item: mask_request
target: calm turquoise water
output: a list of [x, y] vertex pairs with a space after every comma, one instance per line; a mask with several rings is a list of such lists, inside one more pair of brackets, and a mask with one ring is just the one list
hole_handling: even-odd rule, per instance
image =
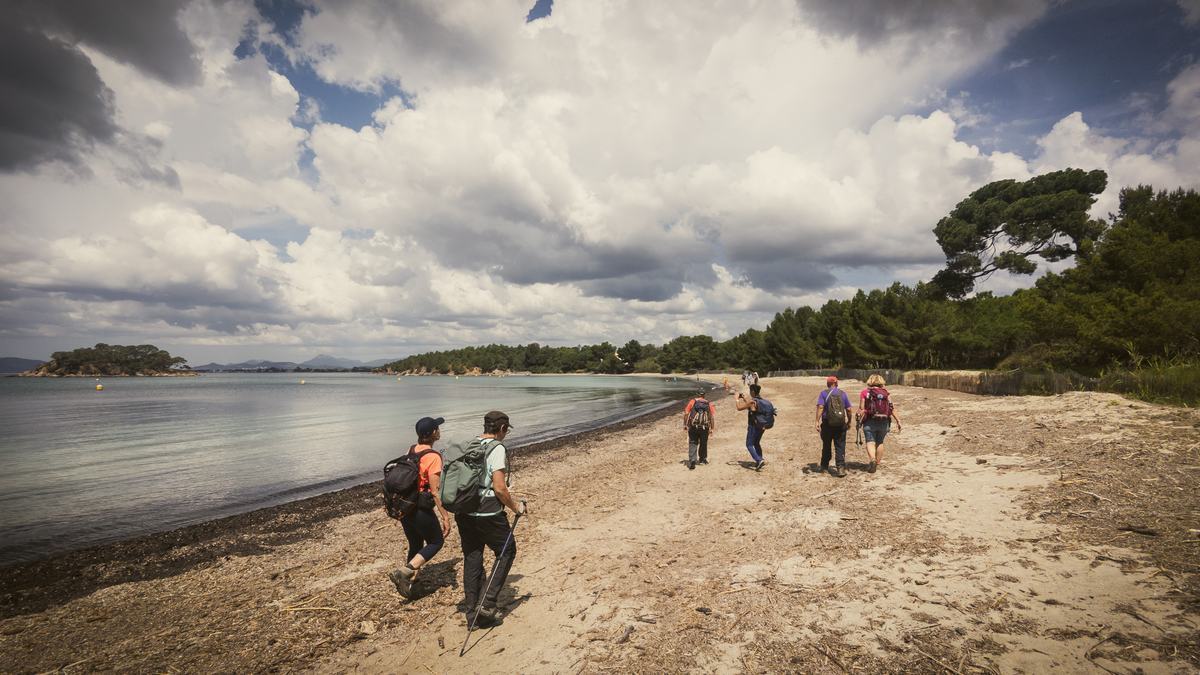
[[0, 378], [0, 564], [37, 559], [53, 553], [180, 526], [297, 499], [376, 479], [384, 463], [404, 452], [414, 440], [413, 424], [423, 415], [446, 417], [442, 443], [469, 439], [481, 429], [483, 413], [494, 408], [508, 412], [515, 428], [508, 441], [519, 445], [611, 423], [684, 398], [697, 384], [652, 378], [556, 376], [488, 378], [409, 377], [400, 379], [364, 374], [213, 374], [191, 378], [110, 378], [97, 393], [94, 379]]

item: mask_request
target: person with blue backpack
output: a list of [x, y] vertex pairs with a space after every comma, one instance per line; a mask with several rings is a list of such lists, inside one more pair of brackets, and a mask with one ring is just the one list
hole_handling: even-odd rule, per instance
[[761, 396], [761, 387], [756, 384], [749, 385], [750, 398], [739, 392], [735, 405], [738, 411], [746, 410], [748, 423], [746, 439], [746, 446], [755, 464], [755, 471], [761, 471], [765, 463], [761, 441], [766, 430], [773, 427], [777, 411], [771, 402]]

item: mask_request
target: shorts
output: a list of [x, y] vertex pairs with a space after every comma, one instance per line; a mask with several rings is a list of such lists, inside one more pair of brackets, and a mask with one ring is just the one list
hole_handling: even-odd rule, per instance
[[874, 419], [863, 422], [863, 430], [865, 441], [879, 445], [883, 443], [886, 436], [890, 429], [890, 419]]

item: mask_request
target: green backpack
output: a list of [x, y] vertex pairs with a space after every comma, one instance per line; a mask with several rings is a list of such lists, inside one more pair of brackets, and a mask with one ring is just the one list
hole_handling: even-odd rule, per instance
[[457, 514], [467, 514], [477, 512], [482, 500], [481, 491], [490, 485], [490, 477], [487, 473], [487, 457], [498, 443], [495, 439], [485, 439], [475, 438], [464, 447], [460, 444], [453, 444], [443, 451], [443, 465], [440, 489], [440, 495], [443, 506], [447, 511]]

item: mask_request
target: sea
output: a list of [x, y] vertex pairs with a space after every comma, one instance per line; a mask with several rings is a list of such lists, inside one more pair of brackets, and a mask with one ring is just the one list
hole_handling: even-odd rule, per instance
[[362, 373], [233, 373], [171, 378], [0, 378], [0, 565], [32, 561], [66, 551], [161, 531], [296, 500], [382, 478], [381, 467], [415, 442], [414, 422], [422, 416], [445, 417], [439, 448], [454, 442], [467, 442], [481, 430], [483, 414], [494, 408], [508, 413], [514, 427], [506, 444], [516, 447], [601, 427], [681, 402], [699, 383], [684, 378], [619, 376], [396, 377]]

